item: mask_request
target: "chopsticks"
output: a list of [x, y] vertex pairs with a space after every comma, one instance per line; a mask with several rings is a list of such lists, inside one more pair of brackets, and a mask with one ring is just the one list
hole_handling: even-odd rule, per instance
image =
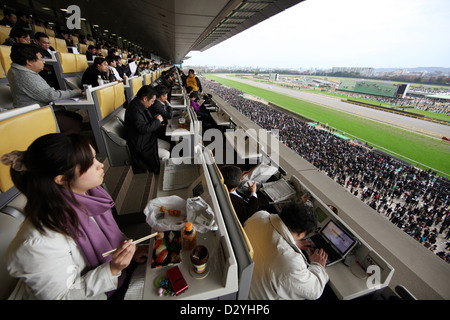
[[[156, 236], [158, 233], [159, 232], [155, 232], [155, 233], [148, 235], [139, 239], [135, 240], [131, 243], [136, 244], [137, 244], [151, 238]], [[102, 254], [103, 257], [105, 257], [111, 254], [117, 250], [117, 248], [112, 250], [111, 250]]]

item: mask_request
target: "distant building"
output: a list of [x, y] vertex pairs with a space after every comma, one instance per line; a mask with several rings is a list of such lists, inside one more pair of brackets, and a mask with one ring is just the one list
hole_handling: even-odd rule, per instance
[[278, 81], [279, 79], [279, 74], [277, 73], [270, 73], [269, 76], [269, 80], [272, 81]]
[[343, 72], [352, 73], [358, 73], [363, 76], [372, 76], [376, 73], [375, 72], [374, 68], [364, 67], [333, 67], [331, 71], [333, 73]]

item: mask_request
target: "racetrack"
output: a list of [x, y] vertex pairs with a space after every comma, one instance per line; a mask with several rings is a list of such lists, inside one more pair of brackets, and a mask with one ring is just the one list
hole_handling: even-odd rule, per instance
[[230, 76], [223, 74], [214, 74], [217, 76], [240, 82], [257, 87], [283, 94], [299, 99], [320, 105], [356, 115], [369, 119], [418, 133], [435, 138], [440, 139], [444, 136], [450, 138], [450, 126], [410, 117], [357, 105], [349, 103], [343, 102], [338, 98], [291, 89], [271, 84]]

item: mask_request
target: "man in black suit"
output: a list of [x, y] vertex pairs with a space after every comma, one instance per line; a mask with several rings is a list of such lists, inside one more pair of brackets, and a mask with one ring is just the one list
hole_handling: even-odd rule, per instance
[[132, 169], [135, 174], [148, 171], [155, 173], [159, 173], [160, 169], [160, 160], [164, 160], [170, 157], [170, 152], [166, 149], [160, 148], [156, 134], [157, 130], [162, 126], [163, 117], [160, 115], [152, 116], [150, 111], [156, 96], [156, 92], [149, 84], [141, 88], [127, 107], [125, 115], [125, 134], [128, 146], [130, 150], [132, 161]]
[[232, 165], [226, 165], [220, 168], [224, 180], [224, 184], [227, 186], [232, 204], [241, 224], [244, 225], [245, 221], [253, 215], [259, 208], [259, 204], [256, 192], [256, 182], [254, 182], [252, 186], [248, 181], [248, 186], [251, 193], [250, 198], [245, 198], [236, 191], [242, 180], [248, 173], [245, 172], [243, 173], [240, 168]]

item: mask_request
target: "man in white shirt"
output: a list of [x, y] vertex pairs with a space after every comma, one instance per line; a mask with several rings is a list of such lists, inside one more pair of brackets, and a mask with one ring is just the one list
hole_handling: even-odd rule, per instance
[[[322, 294], [329, 279], [325, 266], [328, 255], [321, 249], [314, 250], [308, 247], [308, 240], [303, 240], [306, 235], [315, 230], [317, 223], [317, 218], [313, 210], [303, 203], [292, 203], [285, 206], [279, 214], [271, 214], [266, 211], [259, 211], [255, 213], [246, 221], [244, 229], [254, 249], [254, 267], [249, 295], [249, 299], [268, 300], [286, 299], [291, 300], [307, 299], [311, 300], [318, 299]], [[309, 262], [301, 250], [307, 251]]]
[[118, 56], [108, 56], [106, 59], [108, 63], [109, 68], [109, 72], [111, 72], [113, 73], [116, 80], [121, 81], [123, 80], [119, 74], [116, 68], [117, 67], [117, 63], [120, 59], [120, 57]]

